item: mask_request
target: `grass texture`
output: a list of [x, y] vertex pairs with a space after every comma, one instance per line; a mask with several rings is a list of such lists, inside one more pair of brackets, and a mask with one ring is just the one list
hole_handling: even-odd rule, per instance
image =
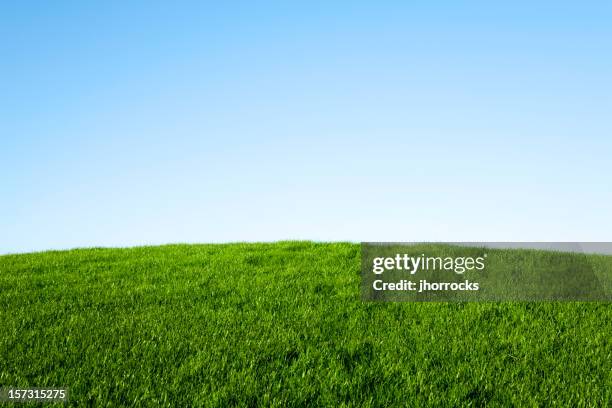
[[70, 405], [121, 406], [472, 406], [611, 406], [612, 385], [612, 313], [609, 303], [379, 303], [360, 301], [360, 245], [348, 243], [281, 242], [270, 244], [176, 245], [122, 249], [87, 249], [1, 256], [0, 261], [0, 386], [69, 386]]

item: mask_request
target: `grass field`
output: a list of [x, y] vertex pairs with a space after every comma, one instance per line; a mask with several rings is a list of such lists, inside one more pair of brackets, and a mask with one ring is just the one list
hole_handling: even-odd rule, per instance
[[359, 300], [360, 245], [339, 243], [284, 242], [271, 244], [179, 245], [125, 249], [92, 249], [0, 256], [0, 386], [69, 386], [71, 404], [105, 406], [375, 406], [588, 406], [603, 407], [612, 405], [612, 310], [608, 303], [369, 303]]

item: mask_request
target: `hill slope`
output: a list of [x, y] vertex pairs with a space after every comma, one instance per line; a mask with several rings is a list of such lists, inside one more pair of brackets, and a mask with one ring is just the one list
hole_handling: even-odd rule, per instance
[[424, 406], [556, 404], [563, 406], [610, 406], [612, 383], [612, 311], [607, 303], [402, 303], [363, 303], [359, 297], [360, 245], [344, 243], [283, 242], [272, 244], [182, 245], [125, 249], [93, 249], [0, 256], [0, 385], [25, 386], [69, 386], [72, 404], [94, 402], [98, 405], [263, 405], [294, 406], [319, 405]]

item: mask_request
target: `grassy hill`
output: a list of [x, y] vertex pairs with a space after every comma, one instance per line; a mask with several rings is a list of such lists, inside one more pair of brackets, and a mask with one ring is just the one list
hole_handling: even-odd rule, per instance
[[569, 406], [610, 406], [612, 389], [612, 310], [609, 303], [369, 303], [359, 300], [360, 247], [356, 244], [338, 243], [283, 242], [272, 244], [183, 245], [122, 249], [90, 249], [1, 256], [0, 266], [0, 386], [67, 386], [74, 405], [135, 406], [163, 405], [184, 406], [342, 406], [471, 406], [548, 405]]

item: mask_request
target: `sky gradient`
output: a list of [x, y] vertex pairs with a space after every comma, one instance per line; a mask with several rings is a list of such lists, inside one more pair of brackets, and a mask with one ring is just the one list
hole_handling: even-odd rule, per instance
[[278, 2], [97, 2], [56, 2], [45, 5], [23, 2], [0, 5], [0, 253], [96, 246], [124, 246], [178, 242], [266, 241], [290, 239], [373, 241], [612, 241], [612, 6], [611, 2], [514, 2], [503, 5], [485, 2], [305, 2], [291, 5]]

